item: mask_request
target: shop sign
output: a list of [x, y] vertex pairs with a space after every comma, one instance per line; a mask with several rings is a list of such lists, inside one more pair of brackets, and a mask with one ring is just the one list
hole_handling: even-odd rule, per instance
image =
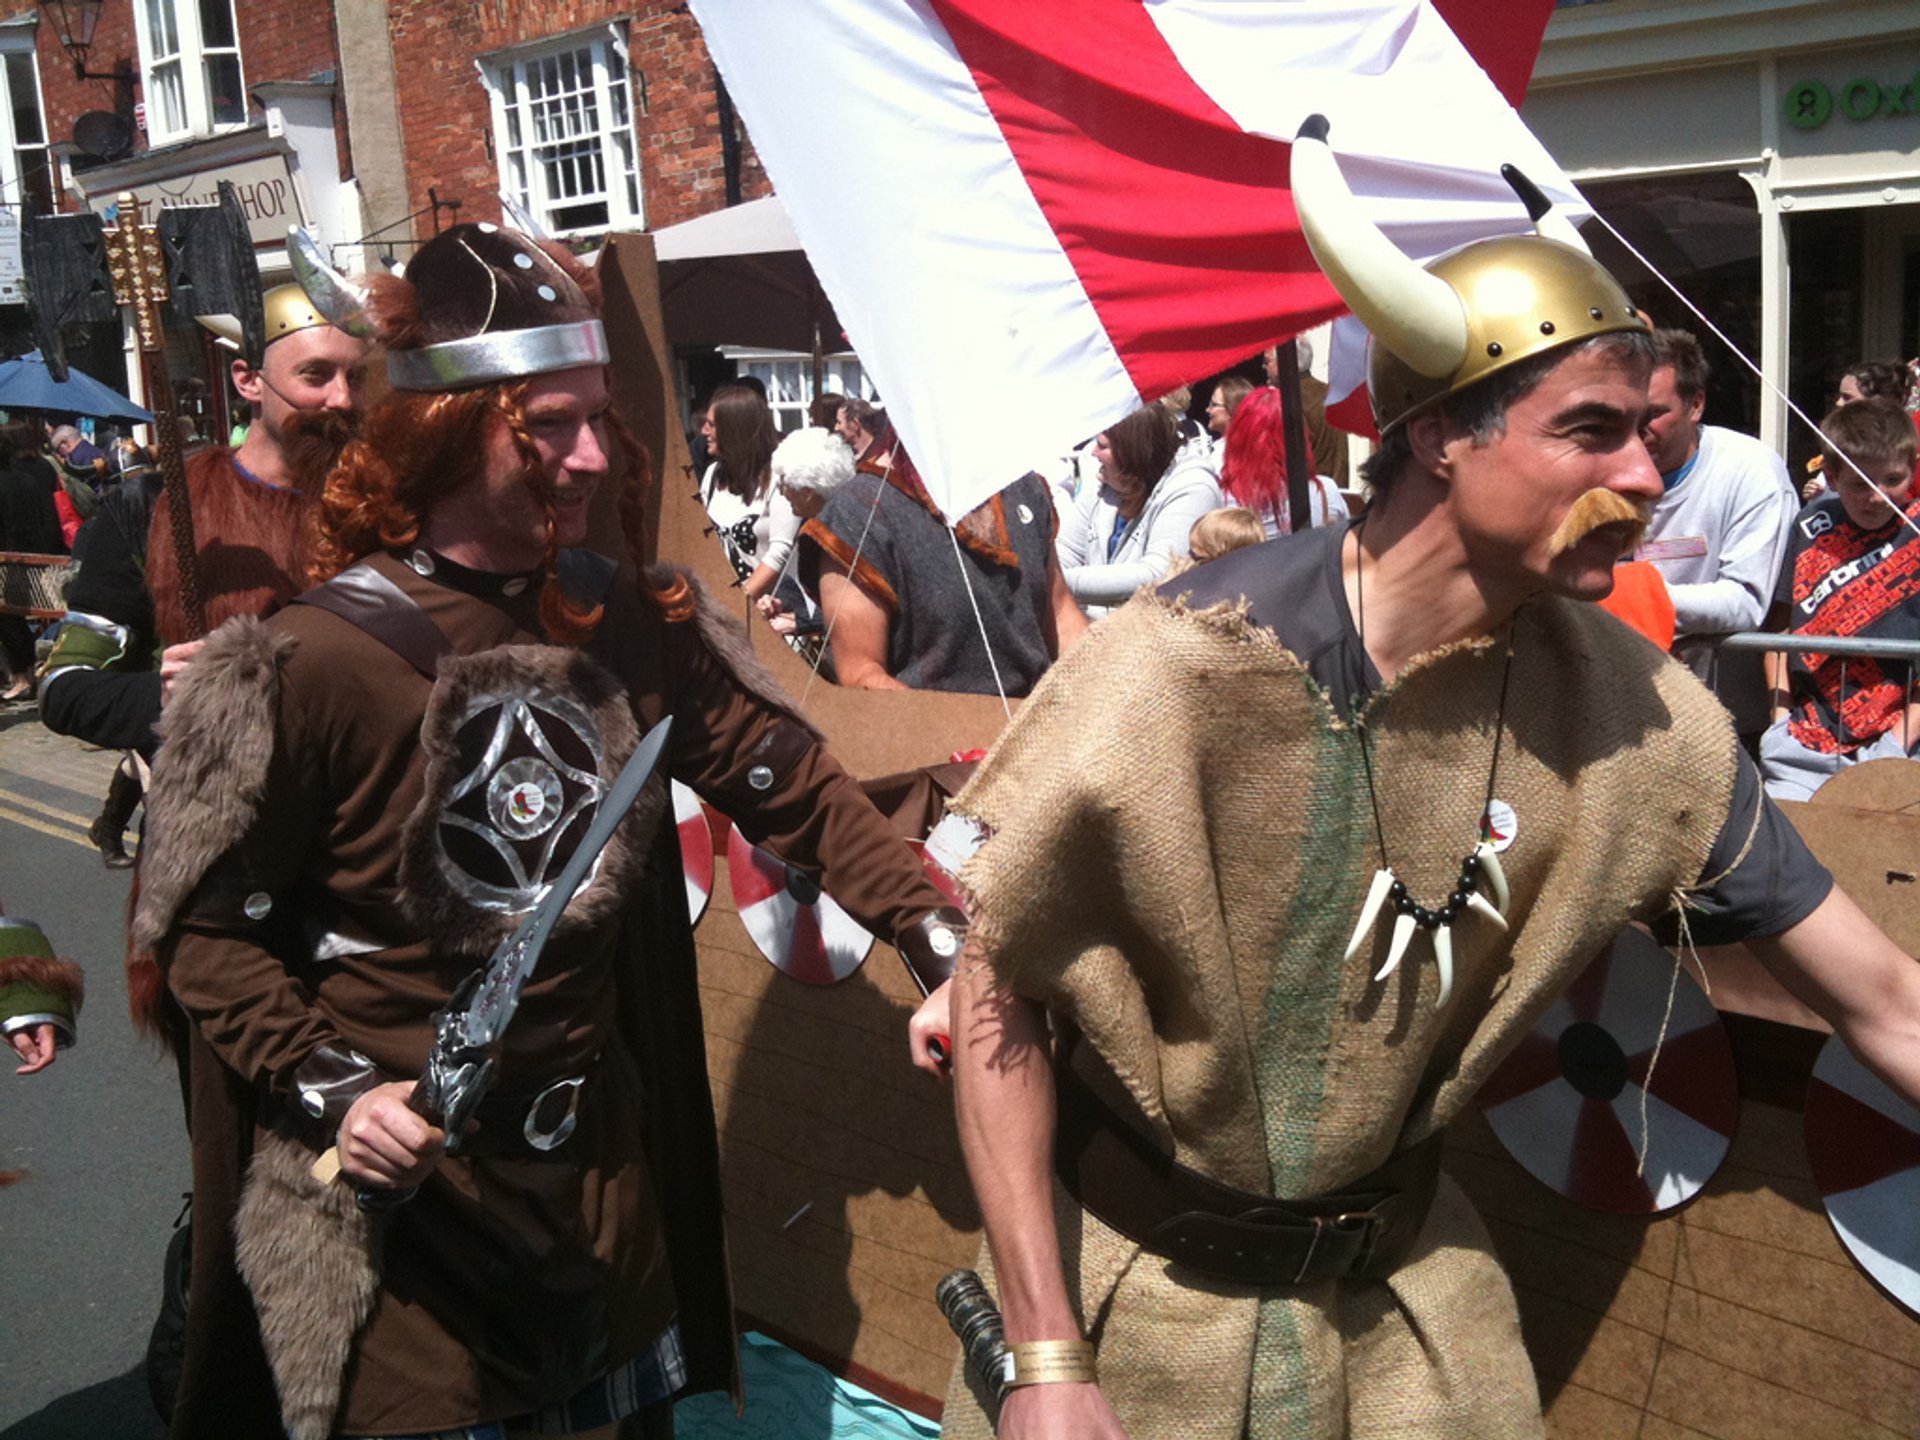
[[1790, 87], [1786, 93], [1784, 106], [1787, 122], [1803, 130], [1818, 129], [1837, 111], [1851, 121], [1862, 122], [1878, 118], [1920, 115], [1920, 71], [1906, 83], [1890, 85], [1875, 79], [1857, 78], [1834, 90], [1820, 80], [1803, 80]]
[[27, 299], [22, 266], [19, 220], [19, 206], [10, 204], [0, 204], [0, 304], [25, 304]]
[[[147, 223], [151, 223], [153, 208], [160, 205], [217, 204], [219, 181], [231, 181], [248, 220], [251, 237], [256, 246], [284, 244], [290, 225], [308, 223], [300, 208], [297, 192], [285, 156], [274, 154], [208, 171], [130, 186]], [[92, 208], [103, 214], [114, 205], [119, 191], [94, 194], [88, 198]]]

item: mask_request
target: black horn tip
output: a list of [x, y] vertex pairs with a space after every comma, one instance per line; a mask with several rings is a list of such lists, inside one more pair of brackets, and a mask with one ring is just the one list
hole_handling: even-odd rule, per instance
[[1324, 114], [1315, 113], [1306, 117], [1296, 133], [1296, 138], [1312, 140], [1326, 143], [1330, 129], [1330, 123]]
[[1552, 209], [1553, 202], [1516, 166], [1504, 163], [1500, 169], [1500, 174], [1524, 205], [1528, 212], [1530, 220], [1536, 223]]

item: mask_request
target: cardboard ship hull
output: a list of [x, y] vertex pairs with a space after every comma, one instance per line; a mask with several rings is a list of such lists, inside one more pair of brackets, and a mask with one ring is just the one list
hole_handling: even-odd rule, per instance
[[[1728, 1020], [1742, 1094], [1730, 1154], [1693, 1203], [1661, 1218], [1605, 1214], [1567, 1201], [1520, 1168], [1476, 1111], [1449, 1132], [1446, 1167], [1481, 1212], [1513, 1281], [1552, 1436], [1910, 1436], [1920, 1430], [1920, 1326], [1853, 1263], [1826, 1217], [1808, 1165], [1799, 1106], [1825, 1028], [1739, 949], [1703, 953], [1714, 1002]], [[907, 1065], [906, 1021], [920, 997], [893, 951], [878, 943], [859, 972], [829, 988], [799, 984], [776, 971], [753, 945], [734, 905], [722, 846], [709, 906], [697, 929], [709, 1064], [719, 1124], [734, 1279], [744, 1321], [909, 1410], [936, 1415], [959, 1349], [932, 1302], [935, 1282], [952, 1267], [973, 1264], [981, 1242], [977, 1209], [961, 1162], [947, 1089]], [[740, 596], [699, 504], [672, 404], [648, 239], [619, 236], [608, 258], [617, 399], [659, 456], [658, 554], [693, 569], [713, 594]], [[841, 690], [819, 679], [763, 625], [754, 623], [755, 647], [857, 777], [886, 775], [990, 745], [1007, 718], [997, 697]], [[1902, 772], [1849, 776], [1789, 815], [1850, 894], [1910, 953], [1920, 949], [1920, 782]]]

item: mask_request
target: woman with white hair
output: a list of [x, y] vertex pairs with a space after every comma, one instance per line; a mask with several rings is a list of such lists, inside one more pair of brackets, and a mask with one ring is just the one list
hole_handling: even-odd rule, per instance
[[[808, 426], [784, 438], [774, 450], [769, 465], [773, 489], [802, 524], [822, 511], [829, 496], [855, 474], [854, 452], [836, 432]], [[823, 624], [816, 599], [808, 593], [793, 573], [791, 549], [775, 582], [755, 603], [772, 628], [812, 658], [811, 651], [800, 642], [821, 632]]]

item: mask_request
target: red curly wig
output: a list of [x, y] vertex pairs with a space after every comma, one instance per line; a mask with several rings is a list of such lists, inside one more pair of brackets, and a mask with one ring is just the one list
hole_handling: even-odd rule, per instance
[[[482, 479], [492, 438], [501, 428], [525, 464], [520, 476], [544, 512], [546, 537], [539, 614], [551, 640], [576, 645], [590, 637], [602, 617], [602, 606], [585, 611], [571, 602], [560, 585], [553, 493], [524, 417], [529, 380], [515, 380], [455, 391], [393, 391], [367, 414], [360, 435], [341, 452], [309, 514], [308, 579], [320, 584], [372, 552], [405, 548], [416, 541], [424, 517], [437, 503]], [[638, 569], [646, 556], [645, 509], [654, 469], [651, 454], [611, 411], [606, 421], [620, 483], [620, 519], [629, 561]], [[436, 338], [419, 309], [413, 287], [398, 276], [369, 276], [367, 312], [386, 346], [404, 349]], [[683, 620], [693, 613], [693, 594], [685, 577], [677, 576], [665, 586], [643, 586], [649, 598], [669, 620]], [[560, 246], [542, 245], [599, 307], [598, 279]]]

